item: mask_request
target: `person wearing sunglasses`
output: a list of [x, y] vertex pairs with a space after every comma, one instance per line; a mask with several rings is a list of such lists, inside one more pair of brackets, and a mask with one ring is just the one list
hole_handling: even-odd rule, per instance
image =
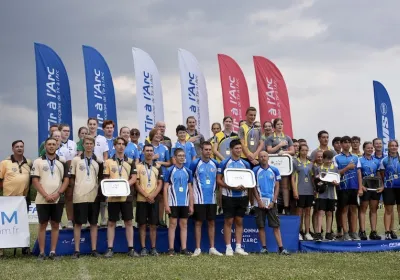
[[[21, 140], [17, 140], [12, 143], [12, 150], [13, 154], [4, 160], [0, 162], [0, 187], [3, 191], [3, 196], [24, 196], [26, 197], [28, 209], [29, 209], [30, 201], [29, 194], [30, 196], [30, 174], [32, 165], [32, 161], [24, 157], [24, 142]], [[29, 247], [27, 248], [23, 248], [22, 253], [25, 254], [29, 254]], [[3, 256], [3, 251], [4, 250], [0, 249], [0, 256]]]
[[144, 143], [140, 142], [139, 141], [140, 135], [141, 135], [139, 130], [135, 128], [134, 128], [130, 130], [130, 138], [131, 142], [135, 144], [136, 145], [139, 152], [139, 155], [140, 157], [143, 151]]

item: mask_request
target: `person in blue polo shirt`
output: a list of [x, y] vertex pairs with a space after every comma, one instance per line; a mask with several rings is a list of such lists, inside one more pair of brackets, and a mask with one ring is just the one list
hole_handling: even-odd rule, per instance
[[176, 159], [174, 153], [175, 149], [179, 148], [183, 150], [185, 152], [185, 156], [184, 165], [186, 168], [190, 168], [191, 163], [196, 157], [196, 151], [193, 143], [191, 142], [186, 141], [187, 132], [186, 131], [186, 127], [182, 125], [178, 125], [176, 129], [176, 134], [178, 138], [178, 139], [174, 146], [172, 147], [171, 152], [172, 163], [174, 164], [176, 163]]
[[265, 220], [268, 219], [268, 226], [273, 229], [275, 238], [279, 249], [279, 254], [284, 255], [290, 255], [288, 251], [283, 248], [283, 247], [280, 229], [280, 223], [276, 205], [279, 192], [279, 182], [281, 178], [279, 171], [276, 167], [269, 165], [268, 160], [269, 157], [267, 152], [261, 151], [259, 155], [260, 166], [255, 167], [253, 170], [257, 184], [255, 191], [253, 192], [254, 198], [255, 214], [256, 224], [259, 230], [259, 236], [262, 246], [260, 253], [267, 254], [268, 252], [266, 245]]
[[359, 194], [361, 203], [359, 211], [360, 224], [359, 235], [361, 240], [368, 240], [365, 230], [365, 220], [366, 212], [369, 206], [370, 210], [369, 215], [371, 226], [371, 232], [369, 236], [370, 240], [381, 240], [381, 236], [378, 235], [376, 230], [377, 220], [377, 211], [380, 198], [381, 194], [374, 191], [368, 191], [366, 187], [368, 178], [376, 178], [378, 169], [380, 165], [380, 160], [374, 157], [373, 156], [373, 143], [369, 141], [363, 143], [363, 148], [364, 154], [359, 159], [357, 167], [358, 171], [359, 189]]
[[389, 151], [387, 156], [382, 159], [381, 163], [379, 168], [381, 177], [383, 182], [383, 187], [379, 188], [379, 192], [383, 191], [383, 199], [385, 211], [384, 216], [385, 238], [386, 240], [397, 239], [397, 236], [392, 229], [393, 227], [392, 221], [393, 211], [393, 207], [396, 203], [399, 211], [400, 199], [400, 157], [398, 151], [398, 142], [395, 140], [390, 140], [388, 144]]
[[[342, 150], [342, 152], [338, 155], [334, 157], [334, 164], [338, 169], [341, 176], [340, 189], [338, 192], [338, 208], [341, 209], [341, 218], [343, 230], [343, 240], [347, 241], [350, 240], [361, 240], [356, 233], [358, 205], [357, 199], [359, 186], [356, 166], [358, 162], [358, 156], [354, 155], [350, 153], [351, 139], [349, 136], [345, 136], [340, 139]], [[350, 209], [351, 217], [349, 224], [350, 230], [348, 226], [348, 213]]]
[[218, 162], [211, 158], [212, 148], [212, 143], [205, 141], [200, 144], [201, 153], [201, 157], [193, 161], [190, 168], [193, 174], [194, 207], [195, 235], [196, 248], [192, 256], [199, 256], [201, 253], [200, 245], [201, 241], [201, 232], [203, 221], [208, 220], [208, 232], [210, 245], [209, 254], [214, 255], [222, 256], [222, 254], [216, 250], [214, 241], [215, 237], [215, 222], [217, 209], [216, 198], [216, 186], [217, 188], [216, 179]]
[[185, 154], [184, 150], [180, 148], [176, 148], [174, 151], [174, 155], [176, 159], [176, 163], [168, 169], [164, 178], [165, 185], [164, 186], [164, 199], [165, 211], [170, 216], [168, 233], [169, 249], [168, 254], [172, 257], [175, 253], [174, 249], [175, 233], [178, 219], [179, 219], [181, 246], [181, 254], [188, 255], [192, 254], [186, 249], [187, 238], [187, 223], [189, 215], [193, 215], [193, 191], [192, 184], [193, 180], [192, 173], [189, 169], [184, 166]]
[[226, 184], [223, 177], [225, 168], [237, 168], [250, 169], [250, 164], [246, 161], [240, 158], [242, 151], [242, 145], [239, 139], [231, 140], [230, 147], [232, 155], [221, 162], [218, 169], [217, 179], [217, 183], [222, 189], [222, 204], [225, 221], [224, 222], [224, 238], [226, 245], [226, 256], [233, 256], [233, 250], [231, 244], [232, 223], [235, 222], [235, 232], [236, 246], [235, 253], [241, 255], [248, 255], [241, 246], [241, 242], [243, 233], [243, 220], [249, 201], [248, 193], [244, 186], [231, 187]]

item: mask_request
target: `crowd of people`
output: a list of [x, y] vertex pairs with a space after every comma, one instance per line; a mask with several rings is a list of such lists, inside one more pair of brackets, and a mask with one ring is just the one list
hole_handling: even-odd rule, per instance
[[[39, 157], [32, 162], [24, 157], [24, 142], [18, 139], [12, 143], [12, 155], [0, 163], [0, 184], [4, 196], [29, 196], [30, 184], [37, 192], [35, 201], [39, 220], [38, 240], [40, 252], [38, 259], [45, 260], [45, 240], [46, 230], [51, 230], [51, 245], [49, 259], [57, 259], [56, 250], [61, 220], [65, 208], [68, 221], [65, 227], [73, 230], [75, 240], [80, 240], [82, 226], [88, 225], [90, 229], [92, 257], [101, 257], [96, 248], [98, 225], [107, 227], [108, 250], [103, 257], [112, 258], [116, 226], [123, 220], [128, 246], [128, 256], [135, 257], [159, 254], [156, 247], [157, 227], [166, 227], [166, 215], [168, 215], [168, 231], [169, 255], [174, 255], [175, 232], [179, 222], [181, 249], [179, 253], [198, 257], [201, 253], [201, 229], [203, 222], [207, 221], [209, 241], [209, 254], [221, 256], [215, 247], [215, 221], [217, 214], [224, 214], [224, 238], [226, 246], [225, 255], [247, 255], [241, 244], [243, 232], [243, 216], [253, 214], [259, 233], [262, 254], [267, 254], [265, 226], [272, 227], [279, 250], [278, 254], [289, 255], [282, 244], [279, 215], [297, 215], [301, 218], [299, 239], [309, 241], [336, 240], [367, 240], [365, 221], [368, 207], [371, 231], [368, 239], [375, 240], [382, 239], [377, 230], [377, 208], [382, 195], [385, 211], [384, 215], [385, 239], [397, 239], [394, 229], [394, 215], [393, 206], [400, 203], [400, 189], [398, 144], [396, 140], [389, 141], [389, 154], [384, 156], [381, 138], [364, 142], [360, 150], [360, 137], [335, 137], [330, 147], [328, 131], [320, 131], [317, 136], [320, 144], [315, 150], [310, 150], [305, 139], [293, 139], [284, 133], [284, 124], [280, 118], [261, 125], [256, 119], [256, 109], [250, 106], [246, 112], [246, 119], [240, 122], [238, 133], [233, 132], [233, 119], [228, 116], [223, 119], [223, 124], [213, 122], [211, 129], [213, 136], [208, 140], [196, 129], [196, 118], [188, 117], [185, 125], [177, 125], [176, 130], [177, 141], [173, 143], [165, 134], [166, 126], [164, 122], [158, 122], [143, 143], [139, 142], [141, 132], [135, 128], [121, 127], [117, 138], [113, 138], [115, 123], [109, 119], [100, 124], [105, 136], [98, 134], [99, 123], [97, 119], [89, 118], [86, 126], [79, 128], [77, 143], [69, 139], [71, 131], [68, 124], [52, 125], [49, 132], [50, 136], [40, 146]], [[252, 170], [255, 174], [256, 188], [233, 187], [226, 184], [223, 171], [228, 168], [239, 168]], [[103, 179], [125, 179], [130, 187], [130, 195], [117, 197], [105, 197], [99, 187]], [[293, 173], [288, 176], [281, 176], [278, 168], [269, 164], [269, 154], [290, 155], [293, 163]], [[186, 247], [188, 218], [193, 218], [195, 225], [195, 249], [192, 253]], [[133, 249], [134, 237], [134, 209], [142, 249], [138, 253]], [[80, 243], [75, 241], [75, 251], [72, 257], [76, 259], [80, 257]], [[149, 227], [151, 248], [146, 248], [146, 231]], [[336, 179], [329, 181], [324, 179], [327, 174], [339, 174]], [[234, 224], [236, 247], [232, 248], [232, 228]], [[333, 219], [336, 219], [337, 231], [332, 230]], [[24, 248], [22, 253], [29, 254], [29, 248]], [[324, 237], [323, 222], [326, 218]]]

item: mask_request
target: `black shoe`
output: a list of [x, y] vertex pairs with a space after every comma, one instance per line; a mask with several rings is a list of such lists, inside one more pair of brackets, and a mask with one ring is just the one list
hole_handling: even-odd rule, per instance
[[30, 255], [31, 253], [30, 248], [28, 247], [24, 248], [22, 248], [22, 255]]
[[150, 251], [150, 255], [153, 256], [159, 256], [159, 254], [157, 250], [155, 249], [157, 248], [152, 248]]
[[128, 253], [127, 255], [130, 257], [140, 257], [140, 255], [133, 249], [131, 249]]
[[72, 259], [76, 259], [80, 258], [80, 253], [77, 251], [75, 251], [72, 256]]
[[104, 256], [106, 258], [112, 258], [114, 254], [112, 249], [108, 249]]
[[394, 231], [390, 231], [390, 232], [391, 239], [398, 239], [397, 235], [396, 234]]
[[142, 248], [141, 253], [140, 251], [140, 255], [141, 257], [148, 256], [148, 250], [146, 248]]
[[91, 253], [91, 256], [95, 258], [100, 258], [101, 256], [102, 255], [95, 250], [94, 249]]
[[288, 256], [291, 254], [285, 249], [283, 250], [277, 254], [281, 255], [285, 255]]
[[168, 252], [169, 257], [170, 256], [174, 256], [175, 254], [175, 253], [174, 249], [169, 249]]
[[249, 215], [254, 215], [255, 213], [255, 207], [252, 207], [250, 210]]
[[259, 253], [262, 254], [268, 254], [269, 253], [267, 249], [266, 248], [262, 248]]
[[180, 253], [183, 255], [187, 255], [188, 256], [192, 255], [192, 253], [186, 249], [183, 249], [183, 251], [182, 249]]
[[52, 251], [49, 255], [49, 259], [55, 261], [59, 260], [61, 258], [58, 256], [53, 252]]
[[223, 207], [218, 207], [217, 214], [220, 215], [221, 215], [223, 211], [222, 208]]
[[359, 232], [359, 238], [362, 240], [368, 240], [367, 236], [365, 231], [361, 231], [363, 232]]
[[392, 240], [391, 236], [391, 232], [390, 231], [386, 231], [385, 234], [385, 240]]
[[321, 242], [323, 238], [322, 239], [322, 234], [320, 233], [315, 233], [314, 236], [314, 241]]
[[325, 238], [326, 240], [333, 241], [334, 239], [333, 233], [326, 233]]
[[45, 254], [42, 253], [38, 255], [37, 260], [38, 261], [44, 261], [46, 258]]
[[369, 239], [372, 240], [380, 240], [383, 238], [379, 235], [378, 235], [376, 231], [372, 231], [369, 236]]

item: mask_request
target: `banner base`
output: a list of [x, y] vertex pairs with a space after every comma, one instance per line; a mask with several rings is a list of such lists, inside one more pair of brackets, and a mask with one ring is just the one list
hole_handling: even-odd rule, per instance
[[320, 252], [333, 253], [342, 253], [346, 252], [351, 253], [360, 252], [358, 253], [369, 252], [396, 251], [400, 251], [400, 240], [369, 240], [365, 241], [324, 241], [320, 242], [310, 241], [300, 241], [300, 252], [315, 252], [322, 253]]

